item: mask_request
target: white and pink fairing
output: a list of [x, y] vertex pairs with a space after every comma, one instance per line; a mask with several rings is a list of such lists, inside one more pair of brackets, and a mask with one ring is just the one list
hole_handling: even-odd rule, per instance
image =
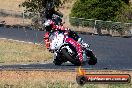
[[53, 33], [52, 32], [49, 39], [53, 42], [50, 43], [50, 49], [53, 50], [58, 50], [64, 43], [64, 34], [62, 33], [60, 33], [57, 31]]
[[54, 51], [57, 50], [61, 50], [59, 49], [63, 46], [63, 48], [66, 48], [70, 54], [71, 53], [73, 52], [69, 46], [65, 46], [62, 45], [70, 43], [71, 44], [75, 47], [76, 47], [78, 53], [80, 58], [80, 60], [81, 62], [83, 58], [82, 53], [81, 45], [73, 39], [68, 37], [69, 36], [65, 36], [64, 34], [57, 31], [52, 33], [51, 34], [49, 38], [51, 42], [50, 45], [50, 50]]

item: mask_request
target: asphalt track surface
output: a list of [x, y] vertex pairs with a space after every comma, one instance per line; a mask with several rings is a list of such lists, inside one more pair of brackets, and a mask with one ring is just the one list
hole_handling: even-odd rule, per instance
[[[94, 69], [101, 70], [105, 69], [116, 70], [132, 70], [132, 38], [128, 38], [114, 37], [106, 36], [88, 35], [81, 35], [80, 33], [80, 35], [86, 43], [90, 44], [90, 49], [92, 49], [95, 54], [96, 55], [98, 59], [98, 63], [96, 65], [92, 66], [87, 65], [83, 66], [83, 68], [90, 69]], [[43, 36], [44, 32], [43, 31], [39, 31], [33, 30], [35, 31], [29, 30], [30, 29], [24, 31], [23, 29], [11, 28], [0, 28], [0, 38], [5, 38], [17, 40], [29, 42], [32, 42], [39, 43], [43, 41]], [[73, 65], [69, 63], [62, 64], [61, 66], [56, 66], [51, 62], [47, 62], [49, 63], [30, 64], [24, 65], [17, 64], [19, 65], [2, 65], [1, 64], [0, 69], [29, 69], [27, 70], [39, 69], [44, 70], [42, 69], [54, 70], [63, 69], [61, 70], [74, 69], [78, 67]]]

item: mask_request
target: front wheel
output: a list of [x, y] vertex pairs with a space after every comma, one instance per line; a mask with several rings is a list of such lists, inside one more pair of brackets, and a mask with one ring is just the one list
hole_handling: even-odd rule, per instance
[[61, 65], [63, 63], [60, 59], [59, 55], [55, 56], [57, 55], [54, 55], [54, 59], [53, 63], [56, 65]]
[[65, 48], [62, 49], [62, 54], [73, 64], [77, 66], [80, 66], [81, 64], [80, 60], [78, 59], [76, 59], [69, 54], [67, 49]]
[[53, 63], [56, 65], [61, 65], [63, 63], [58, 60], [59, 59], [54, 59]]

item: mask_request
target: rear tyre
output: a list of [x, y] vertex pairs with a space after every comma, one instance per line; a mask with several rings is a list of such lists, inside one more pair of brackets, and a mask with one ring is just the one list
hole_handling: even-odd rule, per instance
[[91, 59], [88, 61], [89, 66], [90, 65], [95, 65], [97, 62], [97, 58], [94, 56], [89, 58]]
[[62, 53], [68, 60], [69, 61], [76, 66], [80, 66], [81, 64], [80, 60], [78, 59], [76, 59], [69, 54], [67, 50], [68, 49], [63, 48], [62, 51]]
[[91, 58], [88, 60], [88, 64], [91, 65], [95, 65], [97, 63], [97, 59], [93, 53], [93, 52], [89, 50], [85, 51], [87, 52], [87, 56]]

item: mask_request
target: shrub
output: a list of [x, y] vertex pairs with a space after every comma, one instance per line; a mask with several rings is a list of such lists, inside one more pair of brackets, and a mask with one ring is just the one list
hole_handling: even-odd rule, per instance
[[[86, 18], [87, 19], [103, 20], [106, 21], [106, 20], [117, 21], [121, 21], [121, 20], [122, 15], [123, 17], [125, 12], [125, 15], [129, 14], [131, 14], [128, 12], [131, 12], [132, 14], [132, 11], [127, 4], [126, 4], [121, 0], [77, 0], [74, 4], [72, 9], [71, 12], [70, 17]], [[126, 16], [125, 16], [125, 20], [123, 18], [122, 20], [124, 21], [126, 21], [131, 20]]]

